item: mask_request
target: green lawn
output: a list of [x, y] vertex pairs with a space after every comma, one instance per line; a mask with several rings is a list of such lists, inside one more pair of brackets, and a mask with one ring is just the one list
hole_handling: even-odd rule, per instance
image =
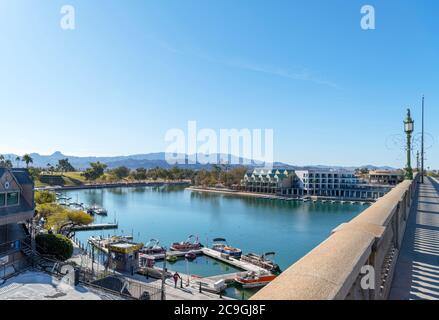
[[[61, 177], [63, 181], [64, 186], [75, 186], [84, 184], [86, 181], [84, 177], [82, 177], [80, 172], [69, 172], [67, 173], [54, 173], [50, 176], [54, 176]], [[36, 180], [35, 183], [35, 187], [42, 187], [50, 185], [48, 183], [44, 183], [40, 180]]]

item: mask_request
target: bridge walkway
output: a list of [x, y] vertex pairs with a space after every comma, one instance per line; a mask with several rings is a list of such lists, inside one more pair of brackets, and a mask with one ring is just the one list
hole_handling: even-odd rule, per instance
[[424, 184], [419, 184], [419, 190], [414, 202], [409, 216], [407, 225], [398, 259], [390, 293], [389, 299], [394, 300], [412, 300], [425, 299], [432, 300], [439, 299], [439, 181], [429, 177], [424, 177]]

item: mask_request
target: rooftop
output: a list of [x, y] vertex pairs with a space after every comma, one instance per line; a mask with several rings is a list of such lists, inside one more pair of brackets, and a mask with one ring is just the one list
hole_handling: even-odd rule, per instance
[[2, 284], [0, 286], [0, 300], [120, 300], [120, 297], [100, 290], [80, 285], [73, 287], [46, 273], [38, 271], [27, 271], [7, 280]]

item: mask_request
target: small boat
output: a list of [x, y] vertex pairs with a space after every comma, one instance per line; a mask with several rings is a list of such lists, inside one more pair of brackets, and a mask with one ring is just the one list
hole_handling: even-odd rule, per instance
[[151, 239], [141, 250], [141, 253], [145, 254], [150, 255], [164, 254], [166, 251], [159, 243], [159, 241], [155, 239]]
[[103, 208], [96, 205], [93, 205], [87, 208], [87, 213], [91, 214], [89, 215], [95, 215], [93, 214], [100, 215], [107, 215], [107, 210], [106, 210]]
[[221, 253], [223, 253], [233, 257], [240, 257], [242, 253], [242, 250], [228, 245], [225, 238], [215, 238], [214, 240], [213, 238], [214, 245], [213, 243], [212, 249]]
[[282, 273], [280, 267], [271, 260], [266, 257], [269, 256], [274, 256], [276, 252], [268, 252], [261, 255], [262, 256], [253, 253], [249, 253], [244, 255], [242, 255], [240, 260], [255, 265], [264, 269], [274, 274], [278, 274]]
[[178, 259], [177, 257], [173, 255], [170, 255], [166, 257], [166, 260], [171, 263], [175, 263]]
[[80, 210], [80, 211], [84, 210], [84, 206], [83, 203], [69, 202], [71, 203], [67, 203], [67, 206], [72, 209], [75, 210]]
[[88, 242], [94, 244], [95, 246], [104, 248], [108, 249], [109, 246], [115, 243], [117, 243], [126, 242], [127, 243], [134, 239], [133, 238], [132, 236], [114, 236], [106, 238], [104, 238], [101, 236], [90, 236], [88, 240]]
[[258, 273], [254, 272], [247, 272], [249, 273], [239, 274], [234, 278], [235, 282], [242, 286], [244, 288], [250, 288], [261, 287], [266, 285], [276, 278], [278, 276], [268, 273], [270, 272], [262, 272]]
[[195, 260], [197, 256], [196, 255], [193, 251], [190, 251], [185, 254], [185, 258], [188, 260]]
[[182, 252], [194, 250], [200, 250], [203, 246], [199, 243], [198, 238], [193, 235], [190, 235], [186, 241], [177, 243], [173, 243], [170, 247], [170, 250], [175, 251], [182, 251]]

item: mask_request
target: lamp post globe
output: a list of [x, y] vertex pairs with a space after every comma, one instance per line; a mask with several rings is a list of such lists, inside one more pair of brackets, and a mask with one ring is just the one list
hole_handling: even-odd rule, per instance
[[413, 171], [411, 165], [411, 137], [414, 130], [414, 122], [412, 118], [411, 119], [410, 109], [407, 109], [407, 115], [405, 120], [404, 121], [404, 130], [406, 134], [407, 138], [406, 148], [407, 154], [407, 161], [406, 168], [405, 179], [410, 180], [414, 179], [413, 178]]

